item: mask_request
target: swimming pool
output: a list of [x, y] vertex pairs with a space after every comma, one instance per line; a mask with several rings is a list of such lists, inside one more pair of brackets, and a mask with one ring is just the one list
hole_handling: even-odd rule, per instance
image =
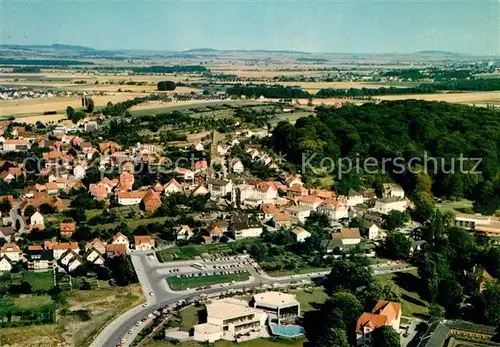
[[274, 323], [270, 323], [270, 325], [271, 331], [273, 335], [287, 337], [292, 338], [304, 336], [305, 332], [303, 327], [302, 326], [294, 325], [279, 325]]

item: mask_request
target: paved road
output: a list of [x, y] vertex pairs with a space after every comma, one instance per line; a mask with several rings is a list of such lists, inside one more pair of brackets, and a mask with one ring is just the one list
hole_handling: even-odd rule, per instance
[[[327, 272], [279, 277], [272, 277], [263, 273], [259, 274], [254, 267], [247, 263], [244, 268], [252, 275], [248, 281], [231, 284], [227, 284], [222, 287], [216, 286], [198, 291], [192, 289], [187, 291], [177, 292], [170, 290], [165, 279], [168, 276], [164, 273], [164, 269], [175, 268], [188, 269], [191, 273], [194, 269], [188, 265], [195, 263], [202, 263], [202, 261], [173, 262], [160, 264], [155, 257], [149, 259], [147, 255], [152, 252], [135, 252], [130, 255], [147, 300], [147, 307], [139, 306], [128, 311], [111, 322], [101, 333], [92, 344], [91, 347], [115, 347], [123, 337], [127, 339], [124, 345], [128, 346], [132, 339], [145, 324], [141, 324], [138, 328], [135, 324], [153, 311], [175, 303], [180, 300], [188, 300], [203, 294], [213, 294], [226, 292], [230, 290], [237, 290], [254, 288], [262, 286], [276, 286], [287, 285], [300, 282], [307, 282], [325, 276]], [[383, 264], [373, 266], [375, 275], [410, 270], [407, 264]], [[205, 262], [206, 265], [218, 265], [235, 263], [235, 260], [217, 262]], [[128, 334], [128, 330], [133, 330], [134, 334]]]
[[15, 229], [16, 224], [16, 220], [19, 220], [20, 224], [20, 229], [15, 231], [19, 233], [24, 233], [26, 229], [26, 227], [25, 223], [23, 219], [19, 214], [18, 211], [21, 201], [19, 199], [17, 202], [16, 200], [12, 206], [10, 213], [10, 217], [12, 221], [12, 225]]

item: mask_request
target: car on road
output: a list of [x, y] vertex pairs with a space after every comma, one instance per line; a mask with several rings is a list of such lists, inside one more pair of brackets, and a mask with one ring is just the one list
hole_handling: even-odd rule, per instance
[[146, 307], [149, 305], [146, 303], [145, 303], [141, 306]]
[[120, 343], [123, 343], [121, 344], [125, 343], [126, 339], [124, 338], [123, 337], [120, 341]]
[[137, 321], [135, 324], [136, 326], [140, 326], [141, 325], [141, 321]]
[[128, 334], [132, 334], [133, 332], [133, 330], [130, 330], [129, 329]]
[[149, 296], [154, 296], [154, 293], [153, 292], [149, 292]]

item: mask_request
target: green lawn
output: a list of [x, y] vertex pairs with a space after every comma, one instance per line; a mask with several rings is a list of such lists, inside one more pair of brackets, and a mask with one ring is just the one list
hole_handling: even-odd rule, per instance
[[242, 274], [235, 274], [212, 276], [207, 276], [195, 277], [183, 278], [169, 277], [166, 279], [169, 286], [172, 290], [176, 291], [181, 290], [185, 290], [189, 288], [193, 289], [198, 287], [211, 285], [223, 283], [229, 283], [233, 281], [239, 282], [249, 280], [249, 273], [244, 273]]
[[294, 270], [280, 270], [265, 272], [270, 276], [275, 277], [290, 276], [300, 274], [314, 273], [319, 272], [330, 271], [331, 269], [330, 267], [326, 268], [310, 267], [305, 267]]
[[162, 262], [176, 260], [184, 260], [193, 259], [206, 253], [211, 254], [223, 253], [227, 253], [231, 252], [231, 248], [227, 244], [217, 243], [216, 244], [198, 245], [171, 248], [157, 252], [158, 261]]
[[[236, 343], [229, 341], [224, 340], [220, 340], [214, 343], [214, 347], [278, 347], [282, 346], [297, 347], [303, 347], [305, 340], [303, 339], [294, 340], [276, 339], [264, 339], [263, 338], [244, 342]], [[203, 346], [200, 342], [190, 341], [178, 344], [173, 344], [167, 341], [160, 341], [151, 340], [144, 346], [146, 347], [201, 347]]]
[[152, 217], [154, 218], [134, 219], [130, 219], [118, 220], [117, 222], [113, 223], [99, 224], [95, 226], [93, 226], [93, 228], [101, 230], [103, 229], [107, 229], [114, 228], [118, 226], [123, 222], [125, 222], [129, 228], [134, 229], [141, 225], [146, 225], [152, 223], [158, 223], [162, 224], [168, 219], [172, 217]]
[[188, 329], [192, 328], [195, 325], [199, 323], [199, 316], [200, 312], [204, 310], [204, 306], [189, 306], [180, 311], [180, 319], [181, 317], [180, 326], [181, 328]]
[[300, 303], [300, 307], [302, 312], [312, 310], [318, 308], [314, 306], [322, 304], [327, 300], [328, 296], [323, 287], [315, 287], [310, 289], [300, 290], [294, 290], [289, 292], [294, 294]]
[[412, 271], [381, 275], [376, 276], [375, 279], [381, 282], [392, 283], [396, 285], [401, 294], [402, 300], [402, 314], [405, 316], [419, 316], [417, 317], [427, 316], [429, 303], [421, 298], [417, 291], [419, 287], [419, 278], [416, 270], [412, 270]]
[[463, 200], [451, 201], [445, 201], [441, 203], [436, 203], [436, 207], [445, 212], [473, 213], [472, 208], [472, 201], [465, 199], [461, 199]]
[[52, 298], [48, 295], [22, 295], [22, 296], [8, 299], [11, 301], [19, 308], [22, 309], [34, 308], [45, 305], [50, 304], [53, 302]]
[[26, 281], [30, 283], [33, 292], [37, 292], [48, 291], [54, 287], [53, 277], [53, 273], [49, 271], [50, 272], [45, 272], [37, 273], [31, 272], [25, 271], [27, 272], [23, 272], [23, 281]]

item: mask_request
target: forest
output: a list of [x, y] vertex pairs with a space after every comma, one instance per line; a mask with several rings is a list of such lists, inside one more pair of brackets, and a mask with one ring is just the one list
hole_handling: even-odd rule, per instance
[[[382, 180], [390, 178], [396, 180], [409, 192], [414, 192], [418, 195], [425, 191], [425, 201], [432, 201], [432, 195], [453, 199], [466, 198], [474, 200], [474, 209], [478, 212], [491, 214], [500, 208], [500, 178], [497, 174], [500, 167], [499, 151], [500, 137], [499, 111], [482, 108], [438, 102], [431, 102], [416, 100], [386, 101], [377, 104], [347, 105], [339, 109], [318, 106], [317, 115], [298, 119], [295, 125], [281, 121], [273, 131], [272, 145], [275, 151], [285, 153], [289, 162], [300, 168], [303, 154], [309, 158], [316, 154], [311, 162], [312, 166], [319, 166], [321, 159], [327, 157], [336, 160], [343, 158], [360, 159], [375, 158], [379, 164], [384, 159], [391, 159], [385, 167], [385, 173], [378, 174]], [[370, 181], [370, 175], [353, 171], [337, 185], [348, 184], [348, 188], [358, 189]], [[410, 170], [395, 171], [394, 158], [400, 158], [406, 164], [413, 158], [420, 158], [412, 162], [422, 165], [423, 171], [416, 167]], [[478, 168], [471, 172], [477, 160], [471, 158], [481, 158]], [[461, 156], [471, 160], [462, 160], [462, 168], [459, 164]], [[307, 178], [312, 172], [302, 172]]]

